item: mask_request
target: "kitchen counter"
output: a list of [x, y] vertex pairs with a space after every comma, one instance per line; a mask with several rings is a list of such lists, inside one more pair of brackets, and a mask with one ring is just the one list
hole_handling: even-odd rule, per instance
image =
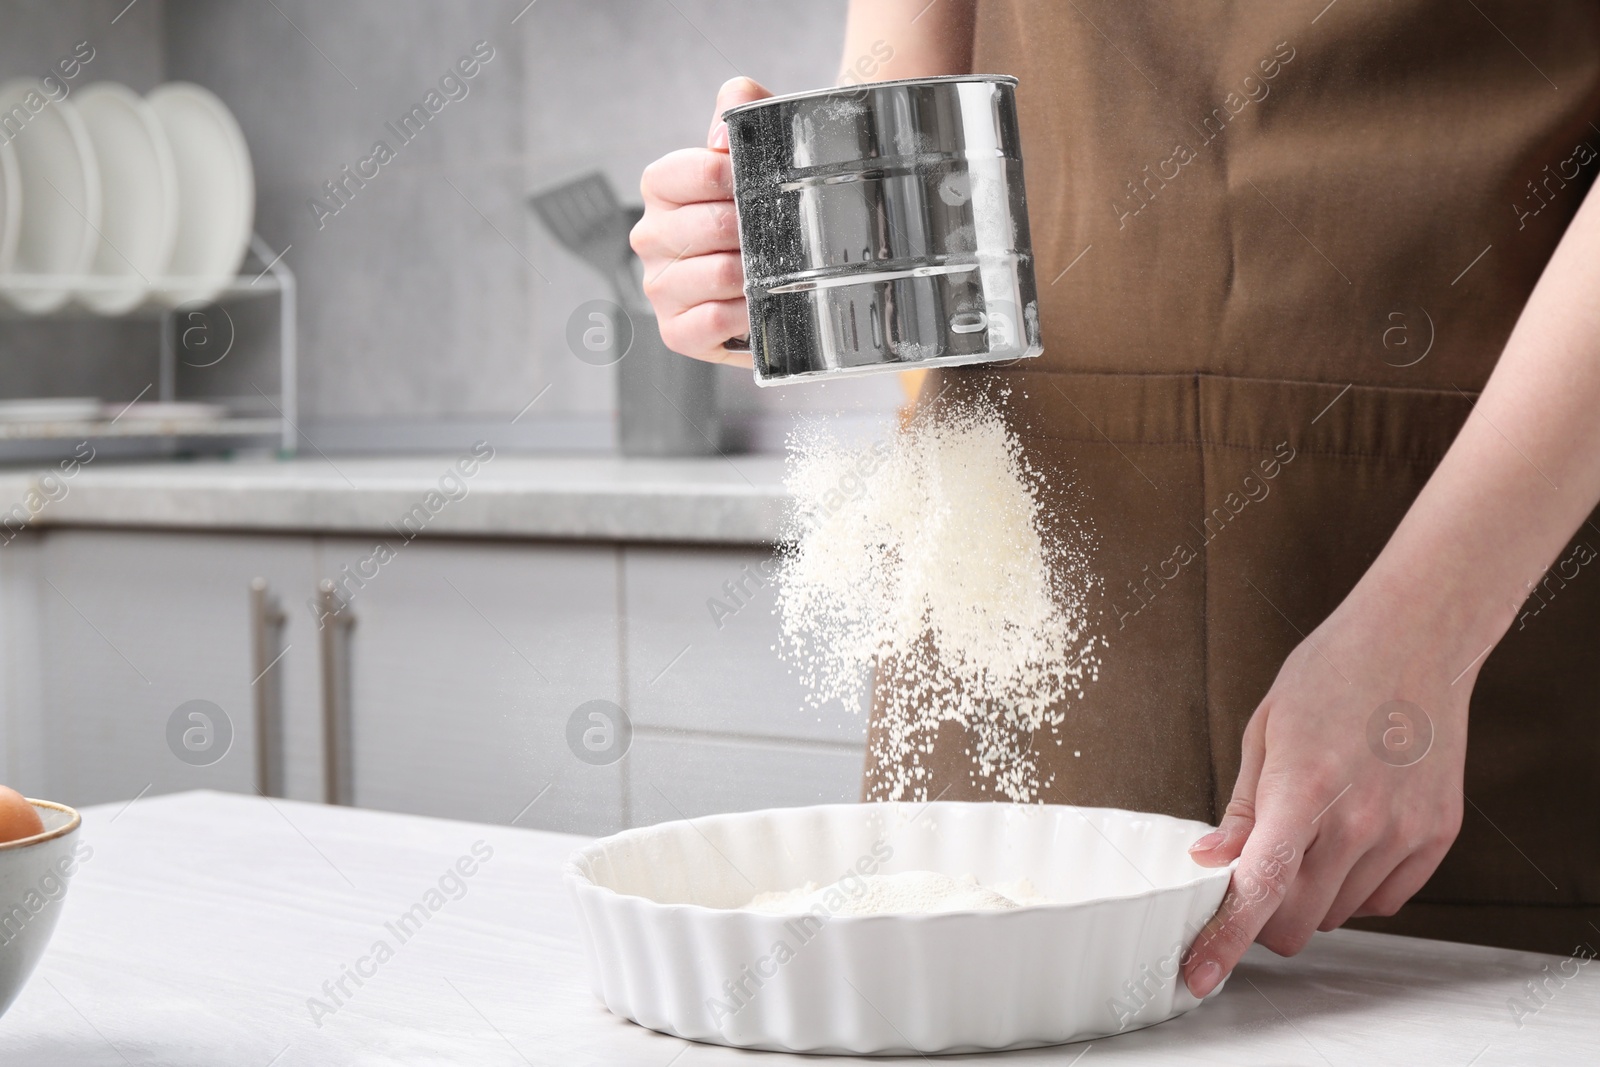
[[0, 511], [33, 496], [31, 526], [100, 526], [208, 530], [389, 533], [410, 521], [427, 536], [505, 537], [753, 544], [775, 541], [788, 498], [782, 486], [782, 456], [752, 455], [671, 460], [501, 455], [477, 466], [471, 477], [450, 474], [459, 456], [404, 458], [301, 457], [283, 462], [269, 459], [119, 464], [103, 461], [82, 466], [70, 477], [44, 478], [52, 468], [0, 472]]
[[[558, 865], [583, 837], [215, 793], [184, 793], [86, 809], [83, 839], [94, 851], [73, 880], [50, 952], [0, 1026], [0, 1062], [10, 1067], [87, 1067], [91, 1065], [242, 1067], [472, 1064], [476, 1067], [560, 1064], [701, 1067], [872, 1061], [789, 1057], [692, 1044], [637, 1027], [610, 1015], [590, 994], [576, 922], [560, 879]], [[996, 1062], [1028, 1064], [1122, 1063], [1248, 1065], [1436, 1064], [1457, 1067], [1586, 1061], [1600, 1045], [1600, 975], [1586, 968], [1534, 1002], [1526, 986], [1561, 964], [1556, 957], [1341, 930], [1320, 936], [1298, 957], [1283, 960], [1254, 947], [1225, 989], [1199, 1010], [1156, 1027], [1090, 1043], [1006, 1054]], [[402, 941], [388, 925], [426, 899], [464, 855], [475, 873], [450, 884], [426, 919]], [[391, 957], [372, 962], [380, 939], [394, 946]], [[1510, 1005], [1540, 1005], [1517, 1022]]]

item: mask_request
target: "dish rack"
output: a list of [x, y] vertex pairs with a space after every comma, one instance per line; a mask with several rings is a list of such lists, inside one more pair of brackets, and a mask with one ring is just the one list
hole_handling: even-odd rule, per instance
[[[150, 279], [151, 290], [201, 288], [217, 290], [211, 300], [187, 302], [175, 308], [158, 305], [145, 306], [114, 318], [160, 318], [158, 377], [134, 400], [176, 401], [179, 356], [184, 327], [179, 318], [230, 299], [278, 296], [278, 382], [275, 394], [258, 389], [255, 395], [209, 396], [200, 399], [236, 410], [271, 408], [271, 415], [230, 415], [213, 418], [185, 417], [124, 419], [113, 413], [94, 419], [0, 422], [0, 463], [35, 461], [69, 454], [76, 443], [87, 440], [120, 457], [222, 451], [243, 447], [274, 447], [281, 456], [293, 455], [297, 444], [297, 284], [291, 268], [259, 235], [252, 234], [249, 252], [239, 272], [219, 287], [215, 279], [166, 276]], [[45, 287], [77, 290], [126, 286], [126, 280], [88, 275], [38, 275], [0, 274], [0, 290]], [[36, 321], [71, 317], [100, 318], [70, 304], [62, 310], [38, 316], [7, 310], [1, 321]]]

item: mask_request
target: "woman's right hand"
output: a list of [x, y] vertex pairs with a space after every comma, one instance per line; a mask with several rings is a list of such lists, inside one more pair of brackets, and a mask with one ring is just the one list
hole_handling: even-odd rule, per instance
[[750, 367], [751, 355], [724, 349], [723, 341], [749, 335], [737, 218], [733, 200], [727, 129], [720, 116], [730, 107], [772, 95], [753, 80], [740, 77], [725, 83], [719, 92], [706, 147], [675, 151], [648, 165], [640, 181], [646, 212], [631, 233], [631, 244], [643, 263], [645, 292], [655, 310], [662, 341], [674, 351], [703, 360]]

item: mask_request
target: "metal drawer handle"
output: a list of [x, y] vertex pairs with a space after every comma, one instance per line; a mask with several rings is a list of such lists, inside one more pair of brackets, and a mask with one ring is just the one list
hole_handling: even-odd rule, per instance
[[318, 586], [318, 615], [320, 628], [322, 709], [324, 758], [324, 796], [327, 804], [349, 806], [354, 802], [351, 784], [350, 643], [349, 634], [355, 623], [355, 618], [331, 579], [323, 579]]
[[250, 582], [250, 629], [252, 673], [252, 697], [254, 708], [256, 747], [256, 789], [262, 796], [279, 797], [284, 795], [283, 768], [283, 729], [281, 672], [274, 669], [289, 649], [281, 641], [286, 616], [264, 578], [257, 577]]

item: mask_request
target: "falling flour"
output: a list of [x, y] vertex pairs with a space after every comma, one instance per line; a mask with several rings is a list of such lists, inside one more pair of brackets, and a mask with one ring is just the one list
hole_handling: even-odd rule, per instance
[[1059, 746], [1064, 703], [1098, 674], [1100, 638], [1089, 634], [1087, 596], [1097, 582], [1089, 568], [1090, 534], [1071, 517], [1048, 514], [1040, 501], [1042, 484], [996, 406], [981, 400], [933, 405], [890, 437], [865, 448], [842, 443], [821, 424], [807, 425], [791, 439], [786, 485], [795, 499], [778, 567], [778, 602], [784, 656], [818, 705], [835, 698], [860, 711], [870, 695], [877, 716], [869, 750], [875, 799], [928, 799], [932, 780], [926, 760], [941, 722], [964, 726], [976, 785], [1017, 801], [1037, 800], [1054, 776], [1041, 771], [1037, 751], [1048, 742]]
[[914, 870], [892, 874], [848, 877], [825, 888], [812, 881], [794, 890], [759, 893], [744, 905], [744, 909], [773, 914], [798, 914], [822, 909], [831, 915], [860, 915], [1015, 909], [1024, 906], [1053, 903], [1025, 880], [985, 887], [972, 874], [956, 877], [932, 871]]

